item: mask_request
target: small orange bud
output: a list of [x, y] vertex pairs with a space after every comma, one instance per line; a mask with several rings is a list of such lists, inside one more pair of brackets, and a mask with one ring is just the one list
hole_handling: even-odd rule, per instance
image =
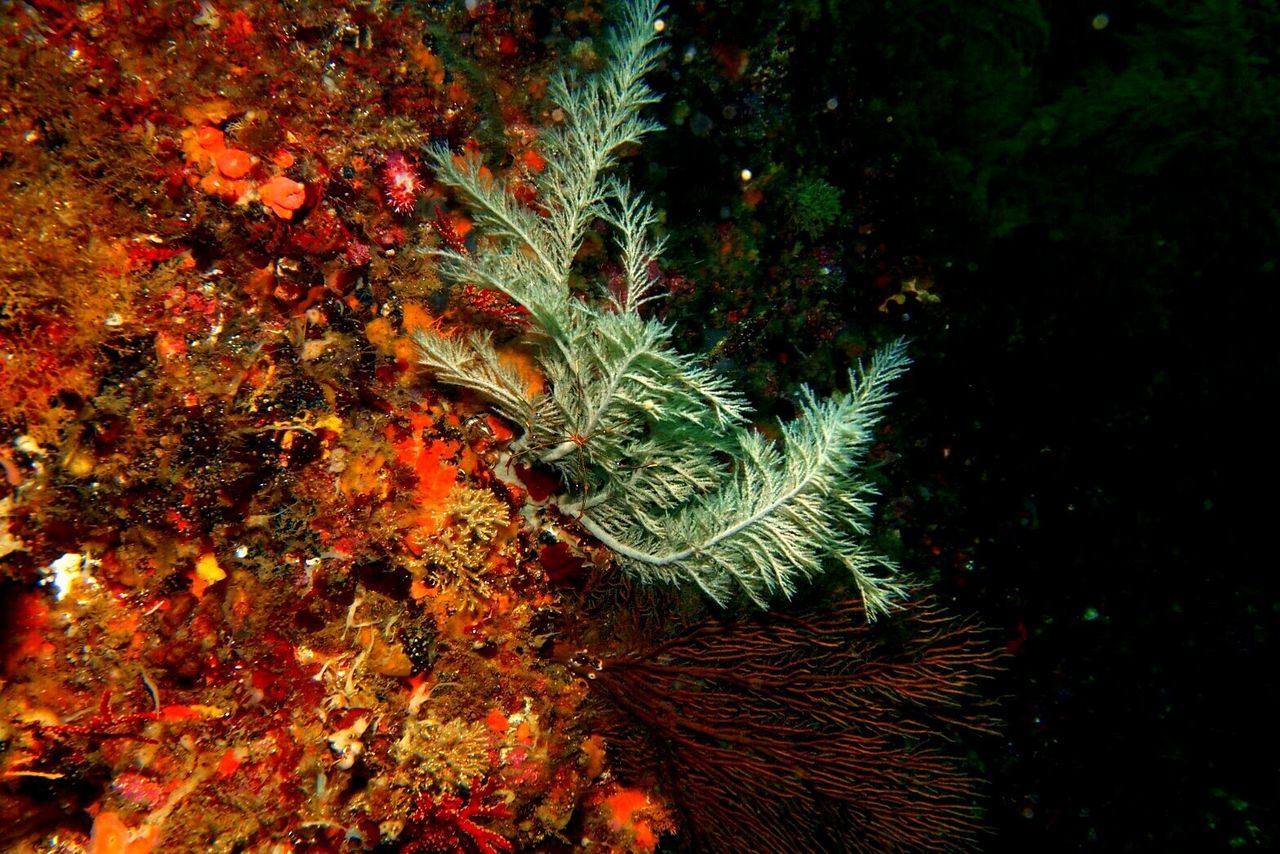
[[535, 172], [541, 172], [545, 165], [545, 160], [535, 149], [527, 149], [522, 156], [522, 160], [525, 166]]
[[219, 129], [215, 127], [207, 125], [203, 125], [197, 129], [197, 136], [200, 146], [206, 150], [215, 152], [222, 150], [225, 146], [225, 141], [223, 132]]
[[488, 712], [485, 722], [487, 728], [491, 733], [498, 734], [505, 733], [508, 726], [508, 717], [504, 715], [500, 709], [494, 708]]

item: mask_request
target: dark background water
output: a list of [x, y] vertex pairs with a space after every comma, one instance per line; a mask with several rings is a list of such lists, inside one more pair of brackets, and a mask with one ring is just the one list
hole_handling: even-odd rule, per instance
[[[1276, 696], [1276, 432], [1266, 411], [1275, 396], [1280, 133], [1279, 20], [1274, 2], [1042, 3], [1025, 1], [852, 3], [671, 3], [671, 61], [658, 80], [665, 131], [648, 144], [638, 177], [668, 210], [674, 268], [698, 282], [671, 303], [690, 345], [713, 345], [750, 375], [761, 407], [786, 414], [788, 392], [801, 380], [831, 390], [861, 342], [906, 333], [918, 364], [903, 391], [894, 428], [901, 456], [886, 470], [884, 537], [911, 571], [938, 583], [957, 605], [997, 628], [1013, 653], [1005, 682], [1006, 737], [980, 744], [973, 760], [991, 782], [991, 850], [1261, 850], [1276, 845], [1280, 750], [1270, 697]], [[939, 301], [884, 302], [908, 280], [926, 284]]]

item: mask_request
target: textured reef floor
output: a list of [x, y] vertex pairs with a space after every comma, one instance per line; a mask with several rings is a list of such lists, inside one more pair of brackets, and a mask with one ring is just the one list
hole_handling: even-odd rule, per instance
[[485, 291], [443, 292], [419, 247], [465, 243], [471, 224], [415, 156], [429, 142], [487, 151], [517, 199], [541, 164], [535, 129], [555, 116], [543, 97], [557, 48], [589, 68], [601, 11], [589, 3], [567, 18], [553, 46], [535, 32], [536, 9], [490, 5], [420, 13], [376, 11], [358, 4], [35, 3], [9, 5], [0, 28], [0, 174], [6, 187], [0, 224], [0, 623], [0, 847], [22, 851], [649, 850], [693, 837], [727, 851], [734, 835], [812, 822], [803, 845], [874, 849], [886, 843], [938, 849], [969, 840], [978, 828], [972, 784], [950, 759], [920, 745], [945, 727], [988, 728], [964, 698], [994, 659], [978, 634], [920, 605], [904, 638], [871, 638], [856, 602], [796, 611], [781, 621], [708, 622], [697, 599], [628, 587], [602, 549], [539, 503], [554, 486], [533, 472], [511, 485], [492, 470], [513, 429], [458, 392], [441, 392], [415, 366], [409, 334], [428, 325], [481, 326], [513, 340], [521, 329], [521, 310]]

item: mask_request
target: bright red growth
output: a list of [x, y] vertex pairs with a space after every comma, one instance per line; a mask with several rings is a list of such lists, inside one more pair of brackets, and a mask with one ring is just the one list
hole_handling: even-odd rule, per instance
[[418, 195], [424, 190], [425, 186], [414, 165], [405, 155], [399, 152], [392, 152], [387, 156], [382, 175], [382, 186], [389, 206], [400, 214], [412, 211], [417, 201]]
[[460, 300], [465, 306], [493, 322], [524, 327], [528, 322], [529, 313], [527, 309], [514, 302], [504, 294], [493, 289], [481, 288], [469, 284], [464, 287]]
[[441, 212], [437, 211], [434, 226], [448, 248], [460, 254], [467, 255], [467, 250], [463, 239], [463, 235], [459, 234], [453, 222], [444, 216]]
[[487, 805], [483, 801], [492, 791], [492, 784], [473, 787], [465, 804], [462, 799], [452, 794], [418, 794], [406, 835], [409, 840], [401, 850], [403, 854], [415, 854], [419, 852], [456, 852], [460, 854], [472, 849], [482, 854], [495, 854], [499, 851], [509, 852], [513, 850], [512, 843], [499, 834], [477, 824], [475, 819], [511, 817], [506, 803]]
[[534, 172], [541, 172], [545, 166], [546, 162], [544, 158], [534, 149], [527, 149], [522, 156], [521, 159], [524, 165]]

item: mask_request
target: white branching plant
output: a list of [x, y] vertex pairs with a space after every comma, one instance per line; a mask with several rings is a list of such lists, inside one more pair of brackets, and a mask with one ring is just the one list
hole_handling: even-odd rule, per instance
[[[873, 489], [856, 474], [889, 396], [888, 385], [908, 365], [903, 343], [892, 343], [851, 376], [852, 391], [823, 401], [804, 390], [798, 417], [782, 426], [782, 440], [776, 444], [748, 427], [746, 402], [728, 379], [672, 347], [672, 328], [641, 311], [661, 296], [653, 270], [663, 245], [653, 240], [654, 212], [624, 181], [605, 173], [616, 164], [616, 151], [658, 128], [640, 112], [658, 99], [643, 80], [660, 55], [654, 40], [659, 9], [655, 0], [632, 0], [610, 39], [608, 64], [588, 80], [554, 79], [549, 90], [565, 118], [540, 138], [546, 166], [535, 178], [540, 211], [522, 205], [486, 174], [477, 158], [456, 156], [443, 146], [428, 152], [438, 180], [456, 189], [466, 200], [484, 240], [476, 253], [449, 247], [431, 250], [445, 278], [499, 291], [529, 311], [528, 343], [548, 382], [546, 393], [530, 394], [526, 380], [499, 357], [489, 334], [416, 333], [420, 361], [442, 382], [472, 389], [523, 430], [511, 451], [557, 469], [568, 489], [555, 502], [616, 554], [623, 568], [641, 580], [693, 584], [721, 605], [742, 595], [760, 607], [793, 594], [798, 583], [838, 564], [852, 574], [874, 619], [902, 592], [889, 563], [864, 548]], [[570, 274], [587, 229], [597, 218], [611, 225], [617, 237], [622, 283], [585, 299], [570, 291]]]

